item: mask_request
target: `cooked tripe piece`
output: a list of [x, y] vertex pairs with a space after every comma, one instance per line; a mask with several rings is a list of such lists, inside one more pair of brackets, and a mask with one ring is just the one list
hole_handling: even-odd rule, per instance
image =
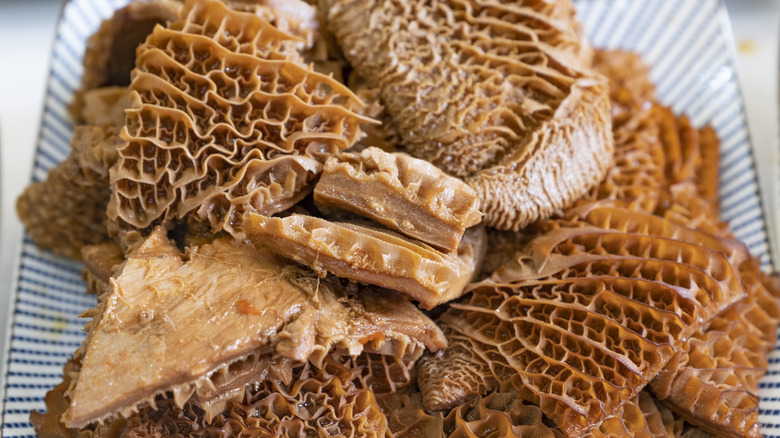
[[371, 88], [376, 88], [409, 154], [428, 160], [451, 175], [463, 178], [479, 195], [487, 226], [517, 230], [570, 204], [601, 180], [612, 161], [613, 144], [607, 80], [590, 69], [587, 44], [575, 24], [573, 6], [570, 0], [509, 2], [465, 0], [457, 1], [327, 0], [329, 29], [335, 34], [348, 61]]
[[666, 366], [665, 370], [651, 382], [652, 391], [685, 420], [709, 432], [731, 437], [757, 438], [762, 436], [759, 418], [759, 382], [766, 373], [768, 362], [767, 357], [775, 342], [780, 313], [777, 279], [769, 277], [760, 270], [760, 263], [754, 259], [743, 263], [740, 268], [743, 285], [748, 293], [746, 298], [715, 317], [706, 328], [698, 330], [686, 343], [684, 350]]
[[277, 253], [310, 267], [324, 276], [328, 271], [340, 277], [399, 291], [418, 301], [423, 308], [430, 309], [460, 296], [477, 271], [485, 252], [486, 235], [483, 227], [472, 228], [465, 233], [457, 253], [445, 254], [426, 245], [403, 237], [390, 231], [346, 222], [333, 222], [315, 217], [297, 214], [282, 218], [249, 214], [245, 221], [243, 231], [251, 243], [259, 248], [266, 247]]
[[748, 258], [747, 249], [740, 243], [682, 227], [650, 215], [613, 208], [594, 208], [571, 211], [568, 217], [538, 224], [539, 234], [520, 251], [512, 263], [498, 270], [491, 278], [471, 287], [471, 294], [454, 303], [437, 321], [446, 331], [450, 346], [442, 352], [421, 359], [419, 383], [427, 409], [444, 410], [461, 404], [470, 397], [495, 391], [518, 390], [518, 398], [538, 405], [546, 416], [567, 436], [579, 436], [592, 430], [635, 395], [683, 349], [685, 341], [714, 317], [746, 296], [736, 266]]
[[128, 258], [112, 279], [97, 308], [89, 313], [95, 318], [88, 324], [81, 369], [70, 392], [71, 404], [63, 420], [70, 427], [81, 427], [115, 413], [126, 415], [158, 394], [172, 390], [179, 406], [216, 371], [260, 349], [298, 361], [319, 361], [334, 348], [355, 356], [365, 349], [400, 356], [419, 356], [425, 348], [436, 350], [446, 345], [441, 331], [407, 299], [393, 291], [343, 286], [337, 278], [319, 279], [309, 270], [294, 267], [267, 250], [258, 250], [225, 237], [200, 247], [191, 247], [183, 254], [167, 239], [163, 229], [157, 228]]
[[303, 41], [282, 32], [252, 13], [230, 10], [224, 3], [213, 0], [190, 0], [183, 6], [182, 19], [165, 28], [158, 25], [140, 48], [130, 88], [132, 108], [126, 111], [127, 121], [121, 137], [128, 143], [119, 150], [119, 161], [111, 170], [111, 201], [108, 208], [108, 219], [123, 229], [149, 230], [153, 225], [162, 224], [169, 227], [192, 212], [198, 220], [207, 221], [215, 231], [233, 228], [246, 211], [270, 214], [289, 208], [306, 195], [325, 158], [351, 146], [360, 135], [359, 123], [371, 120], [355, 113], [364, 106], [349, 89], [332, 78], [315, 72], [301, 63], [297, 48]]
[[461, 180], [449, 176], [431, 164], [403, 153], [389, 153], [375, 147], [370, 147], [358, 153], [342, 153], [328, 159], [314, 191], [314, 201], [329, 207], [336, 207], [354, 212], [371, 219], [407, 236], [421, 241], [444, 251], [455, 251], [466, 228], [477, 225], [480, 221], [479, 201], [474, 191]]
[[117, 127], [76, 126], [70, 144], [70, 156], [50, 170], [45, 180], [28, 186], [18, 199], [16, 206], [19, 217], [33, 241], [39, 246], [75, 259], [80, 259], [81, 246], [100, 243], [108, 239], [105, 223], [105, 210], [110, 195], [108, 185], [108, 169], [116, 160], [117, 148], [121, 141]]

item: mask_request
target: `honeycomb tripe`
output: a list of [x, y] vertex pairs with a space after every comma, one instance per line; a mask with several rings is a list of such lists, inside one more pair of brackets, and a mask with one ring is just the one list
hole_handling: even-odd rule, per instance
[[592, 430], [634, 396], [672, 360], [693, 333], [745, 296], [735, 264], [746, 259], [744, 246], [664, 221], [643, 213], [594, 208], [585, 213], [539, 224], [539, 233], [516, 257], [515, 262], [499, 270], [489, 279], [470, 287], [472, 293], [455, 302], [437, 320], [448, 335], [449, 346], [442, 352], [422, 358], [419, 381], [426, 407], [432, 410], [449, 409], [478, 394], [516, 389], [519, 398], [536, 405], [566, 436], [577, 436]]
[[401, 138], [401, 146], [412, 155], [426, 159], [452, 175], [463, 178], [478, 193], [487, 226], [517, 230], [570, 204], [601, 180], [612, 162], [613, 144], [607, 80], [590, 69], [590, 50], [574, 18], [574, 7], [570, 0], [552, 2], [539, 0], [516, 3], [448, 0], [444, 1], [328, 0], [328, 22], [352, 67], [372, 87], [380, 90], [380, 97]]
[[612, 416], [608, 418], [595, 430], [587, 438], [622, 438], [626, 437], [671, 438], [677, 438], [683, 433], [684, 421], [673, 413], [670, 409], [653, 397], [648, 390], [644, 390], [627, 402]]
[[352, 145], [360, 135], [359, 124], [371, 120], [357, 114], [363, 104], [346, 86], [301, 64], [298, 48], [304, 41], [282, 32], [252, 13], [235, 11], [217, 0], [190, 0], [183, 6], [181, 18], [167, 27], [157, 26], [140, 47], [130, 88], [132, 108], [126, 111], [126, 124], [121, 136], [127, 142], [119, 151], [119, 160], [111, 170], [111, 196], [107, 217], [121, 229], [136, 229], [147, 233], [156, 223], [171, 227], [191, 214], [197, 219], [209, 223], [214, 230], [232, 230], [246, 212], [273, 214], [292, 206], [311, 190], [310, 184], [318, 174], [325, 158]]
[[777, 287], [777, 280], [760, 271], [760, 264], [755, 258], [743, 263], [739, 268], [748, 297], [715, 317], [708, 326], [697, 331], [686, 343], [685, 347], [651, 383], [652, 390], [682, 418], [708, 432], [731, 437], [752, 438], [761, 437], [761, 424], [759, 420], [759, 381], [766, 373], [768, 365], [768, 355], [775, 343], [777, 326], [780, 321], [780, 291]]

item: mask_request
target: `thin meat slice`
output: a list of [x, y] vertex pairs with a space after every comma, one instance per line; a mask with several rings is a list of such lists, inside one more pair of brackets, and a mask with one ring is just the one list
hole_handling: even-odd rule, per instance
[[418, 356], [424, 348], [439, 349], [445, 345], [444, 337], [437, 327], [411, 303], [395, 292], [384, 290], [357, 290], [356, 286], [343, 285], [338, 279], [319, 279], [311, 271], [291, 266], [273, 253], [221, 238], [203, 246], [190, 248], [183, 254], [169, 242], [159, 227], [147, 240], [130, 254], [122, 267], [110, 281], [110, 290], [104, 293], [87, 327], [88, 335], [83, 347], [83, 364], [70, 393], [71, 402], [64, 422], [70, 427], [80, 427], [113, 414], [129, 415], [140, 403], [153, 401], [155, 395], [169, 391], [180, 394], [175, 401], [181, 404], [217, 371], [259, 350], [270, 352], [301, 362], [309, 360], [319, 362], [333, 349], [355, 356], [364, 350], [389, 354]]
[[297, 214], [282, 218], [248, 214], [243, 231], [251, 242], [257, 247], [265, 247], [310, 267], [324, 276], [328, 271], [338, 276], [399, 291], [420, 302], [421, 307], [429, 309], [458, 297], [477, 272], [485, 251], [486, 234], [483, 228], [470, 229], [462, 240], [457, 254], [442, 253], [424, 244], [410, 240], [389, 231], [345, 222], [333, 222], [315, 217]]
[[332, 157], [325, 163], [322, 175], [314, 190], [314, 201], [329, 207], [336, 207], [360, 214], [411, 238], [416, 239], [447, 252], [455, 251], [466, 228], [477, 225], [481, 219], [477, 194], [461, 180], [449, 176], [431, 164], [403, 153], [388, 153], [374, 147], [370, 147], [358, 153], [343, 153]]

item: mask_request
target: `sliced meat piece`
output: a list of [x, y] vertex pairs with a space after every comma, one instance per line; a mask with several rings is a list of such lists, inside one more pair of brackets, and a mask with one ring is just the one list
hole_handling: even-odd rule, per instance
[[[259, 350], [273, 352], [297, 361], [320, 362], [334, 348], [355, 356], [364, 350], [417, 357], [425, 347], [435, 350], [446, 345], [441, 331], [410, 302], [395, 292], [386, 290], [357, 290], [356, 286], [345, 286], [337, 279], [319, 279], [310, 271], [291, 266], [274, 254], [223, 238], [203, 246], [190, 248], [184, 255], [168, 240], [163, 229], [159, 228], [130, 255], [111, 281], [111, 290], [102, 295], [83, 347], [83, 364], [70, 393], [71, 405], [64, 418], [68, 427], [82, 427], [116, 412], [126, 416], [141, 403], [169, 390], [186, 396], [211, 381], [209, 376]], [[181, 406], [188, 396], [175, 397]]]
[[760, 437], [758, 383], [767, 371], [769, 351], [773, 348], [780, 316], [779, 290], [774, 287], [773, 281], [760, 271], [760, 261], [753, 259], [742, 264], [739, 271], [748, 294], [744, 300], [715, 317], [706, 329], [700, 329], [687, 342], [684, 349], [651, 384], [653, 390], [662, 400], [687, 421], [706, 431], [722, 436], [751, 438]]
[[421, 241], [446, 252], [455, 251], [466, 228], [477, 225], [481, 219], [477, 194], [467, 185], [460, 180], [449, 176], [431, 164], [403, 153], [387, 153], [373, 146], [358, 153], [343, 153], [329, 158], [324, 167], [321, 177], [314, 190], [314, 201], [323, 205], [348, 210], [364, 216], [407, 236]]
[[119, 236], [123, 230], [137, 230], [146, 236], [157, 223], [171, 228], [193, 216], [208, 223], [214, 232], [234, 229], [246, 211], [269, 215], [288, 209], [308, 194], [325, 158], [349, 147], [360, 137], [360, 123], [372, 120], [358, 114], [364, 105], [346, 86], [302, 63], [298, 49], [302, 42], [300, 38], [282, 32], [253, 13], [234, 11], [218, 0], [188, 0], [179, 19], [166, 28], [157, 27], [138, 49], [137, 67], [130, 85], [132, 107], [126, 111], [126, 125], [121, 135], [128, 143], [119, 150], [119, 160], [111, 171], [111, 199], [107, 211], [112, 233]]
[[100, 295], [107, 287], [112, 274], [115, 267], [121, 264], [124, 260], [124, 254], [119, 246], [113, 242], [109, 241], [98, 244], [85, 246], [81, 248], [81, 254], [84, 261], [84, 266], [82, 270], [82, 276], [87, 284], [87, 292], [93, 294]]
[[462, 177], [479, 194], [487, 226], [516, 230], [567, 206], [600, 181], [612, 162], [613, 145], [607, 81], [590, 69], [590, 51], [575, 20], [571, 1], [532, 1], [514, 4], [491, 1], [454, 1], [328, 0], [328, 26], [337, 38], [349, 62], [370, 87], [379, 89], [381, 100], [400, 134], [404, 148], [415, 157], [426, 159], [453, 176]]
[[657, 401], [647, 390], [643, 390], [636, 396], [624, 404], [615, 415], [607, 419], [587, 437], [592, 438], [619, 438], [632, 437], [655, 438], [678, 438], [682, 434], [684, 422], [665, 406]]
[[283, 218], [249, 214], [245, 222], [243, 231], [255, 247], [264, 247], [312, 268], [323, 276], [329, 271], [338, 276], [399, 291], [420, 302], [421, 307], [429, 309], [458, 297], [477, 272], [485, 251], [486, 236], [483, 228], [470, 229], [462, 240], [457, 254], [444, 254], [424, 244], [410, 240], [386, 230], [343, 222], [332, 222], [319, 218], [296, 214]]
[[82, 94], [83, 104], [81, 116], [86, 124], [99, 126], [104, 125], [108, 125], [121, 128], [124, 124], [125, 118], [125, 109], [130, 108], [130, 93], [127, 87], [113, 86], [98, 88], [86, 91]]
[[156, 25], [172, 21], [178, 18], [181, 7], [181, 2], [166, 0], [150, 0], [148, 1], [133, 1], [123, 8], [117, 10], [111, 18], [103, 21], [98, 31], [89, 38], [83, 60], [84, 72], [80, 89], [74, 97], [71, 112], [78, 122], [83, 122], [85, 93], [96, 88], [115, 86], [122, 87], [129, 86], [131, 79], [131, 72], [135, 66], [136, 49], [152, 31]]
[[744, 260], [747, 253], [744, 246], [635, 212], [592, 207], [587, 214], [581, 208], [562, 218], [538, 224], [538, 235], [517, 256], [514, 263], [498, 270], [491, 278], [469, 287], [472, 292], [450, 306], [437, 320], [448, 335], [449, 347], [442, 352], [421, 358], [419, 383], [427, 409], [449, 409], [473, 397], [495, 391], [517, 391], [520, 399], [537, 405], [566, 436], [580, 436], [590, 431], [632, 398], [682, 350], [685, 343], [696, 331], [746, 295], [732, 262]]
[[[202, 410], [194, 399], [183, 407], [177, 405], [175, 397], [158, 396], [152, 405], [144, 407], [126, 419], [113, 417], [101, 424], [95, 424], [79, 429], [67, 429], [58, 419], [69, 401], [67, 386], [70, 375], [76, 372], [79, 366], [78, 360], [74, 360], [66, 368], [65, 381], [47, 395], [47, 414], [33, 413], [31, 417], [39, 436], [79, 438], [152, 437], [186, 436], [191, 437], [237, 436], [343, 436], [377, 438], [388, 438], [387, 422], [372, 392], [363, 386], [359, 377], [361, 372], [352, 359], [329, 356], [324, 358], [322, 364], [279, 362], [276, 355], [260, 355], [246, 366], [258, 380], [242, 388], [241, 394], [225, 405], [223, 409], [209, 413], [215, 406]], [[230, 376], [247, 376], [232, 367], [226, 374]], [[223, 386], [218, 378], [213, 383], [218, 390]]]
[[39, 246], [75, 259], [81, 259], [80, 250], [82, 246], [104, 242], [108, 239], [105, 223], [105, 213], [110, 193], [108, 182], [108, 169], [116, 160], [117, 149], [121, 142], [118, 129], [113, 127], [77, 126], [70, 143], [71, 149], [69, 157], [50, 170], [46, 180], [28, 186], [17, 201], [16, 210], [32, 240]]

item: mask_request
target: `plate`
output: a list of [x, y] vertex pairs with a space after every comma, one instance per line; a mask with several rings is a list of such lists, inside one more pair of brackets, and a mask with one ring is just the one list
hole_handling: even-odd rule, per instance
[[[713, 124], [721, 141], [721, 179], [719, 188], [723, 219], [729, 223], [733, 231], [767, 267], [771, 263], [766, 222], [760, 199], [755, 166], [743, 103], [736, 75], [735, 52], [726, 9], [719, 0], [579, 0], [575, 4], [593, 46], [601, 48], [624, 48], [641, 53], [652, 68], [651, 78], [656, 85], [660, 100], [678, 112], [688, 114], [695, 125]], [[23, 236], [12, 292], [8, 336], [0, 371], [0, 385], [3, 394], [2, 435], [8, 438], [35, 436], [28, 418], [30, 410], [43, 410], [45, 393], [61, 380], [63, 366], [84, 337], [82, 330], [85, 321], [76, 316], [95, 304], [95, 298], [86, 294], [80, 264], [37, 249], [28, 236]], [[81, 59], [87, 38], [111, 12], [129, 0], [71, 0], [65, 5], [57, 29], [32, 175], [33, 182], [44, 179], [48, 170], [67, 156], [73, 126], [66, 110], [82, 74]], [[780, 349], [775, 349], [770, 356], [770, 371], [761, 383], [761, 418], [765, 435], [780, 437]]]

